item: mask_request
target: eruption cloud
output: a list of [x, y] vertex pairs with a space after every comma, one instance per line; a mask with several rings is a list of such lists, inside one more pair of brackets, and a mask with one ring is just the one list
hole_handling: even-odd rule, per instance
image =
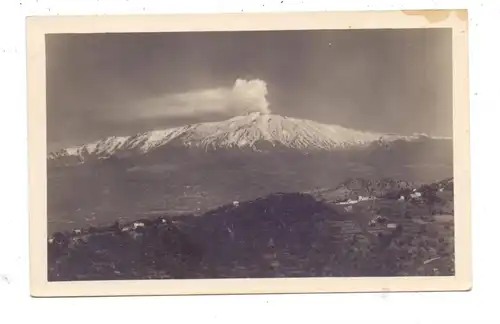
[[[253, 112], [259, 112], [265, 114], [270, 114], [269, 103], [266, 97], [268, 93], [266, 81], [258, 79], [247, 80], [243, 79], [237, 79], [232, 87], [226, 87], [212, 88], [173, 94], [169, 94], [143, 101], [132, 108], [139, 112], [139, 116], [143, 118], [182, 118], [201, 117], [213, 114], [219, 114], [229, 116], [233, 116], [242, 115]], [[127, 114], [122, 114], [125, 118]]]

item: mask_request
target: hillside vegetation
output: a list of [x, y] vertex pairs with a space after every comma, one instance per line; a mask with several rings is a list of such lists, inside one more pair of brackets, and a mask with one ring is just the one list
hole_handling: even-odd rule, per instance
[[375, 182], [350, 179], [336, 188], [303, 193], [277, 193], [256, 199], [228, 204], [211, 210], [200, 216], [188, 215], [177, 217], [167, 215], [125, 223], [116, 222], [108, 226], [92, 227], [56, 233], [49, 238], [48, 247], [49, 280], [92, 280], [174, 278], [241, 278], [335, 276], [387, 276], [454, 275], [453, 180], [449, 179], [428, 185], [417, 185], [404, 182], [379, 181]]

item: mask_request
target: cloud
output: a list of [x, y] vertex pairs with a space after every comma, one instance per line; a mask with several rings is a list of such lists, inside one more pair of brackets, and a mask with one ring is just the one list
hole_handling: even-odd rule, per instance
[[270, 113], [269, 104], [266, 97], [267, 93], [267, 85], [265, 81], [258, 79], [249, 80], [237, 79], [232, 87], [226, 87], [206, 89], [176, 94], [170, 94], [144, 101], [136, 105], [132, 114], [140, 118], [183, 118], [200, 117], [215, 114], [234, 116], [253, 112]]

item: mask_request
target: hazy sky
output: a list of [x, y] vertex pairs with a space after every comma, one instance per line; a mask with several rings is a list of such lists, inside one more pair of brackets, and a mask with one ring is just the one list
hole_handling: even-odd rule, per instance
[[47, 97], [48, 149], [53, 150], [94, 140], [113, 135], [132, 135], [139, 132], [204, 121], [222, 120], [251, 111], [260, 111], [319, 121], [358, 129], [406, 134], [416, 132], [447, 136], [452, 135], [452, 92], [451, 29], [414, 29], [410, 30], [350, 30], [243, 32], [159, 33], [137, 34], [79, 34], [49, 35], [46, 39], [47, 67]]

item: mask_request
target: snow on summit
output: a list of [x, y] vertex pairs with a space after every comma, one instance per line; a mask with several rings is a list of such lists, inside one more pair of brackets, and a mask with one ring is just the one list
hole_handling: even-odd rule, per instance
[[378, 139], [381, 135], [356, 131], [338, 126], [322, 124], [308, 120], [298, 119], [269, 114], [255, 112], [244, 116], [238, 116], [222, 122], [207, 123], [196, 125], [192, 132], [188, 132], [185, 137], [187, 145], [193, 145], [224, 147], [251, 147], [258, 141], [262, 140], [283, 145], [292, 148], [309, 148], [328, 149], [370, 142]]
[[286, 117], [274, 114], [259, 112], [254, 112], [235, 117], [222, 121], [201, 123], [162, 130], [157, 130], [124, 137], [111, 137], [81, 146], [65, 149], [49, 154], [49, 159], [72, 156], [83, 158], [90, 155], [105, 158], [124, 151], [139, 154], [145, 154], [153, 150], [173, 141], [187, 147], [197, 147], [206, 149], [229, 148], [254, 148], [257, 142], [264, 141], [274, 145], [279, 144], [289, 148], [330, 150], [365, 145], [381, 140], [388, 141], [405, 138], [414, 138], [377, 133], [365, 132], [346, 128], [336, 125], [328, 125], [309, 120]]

